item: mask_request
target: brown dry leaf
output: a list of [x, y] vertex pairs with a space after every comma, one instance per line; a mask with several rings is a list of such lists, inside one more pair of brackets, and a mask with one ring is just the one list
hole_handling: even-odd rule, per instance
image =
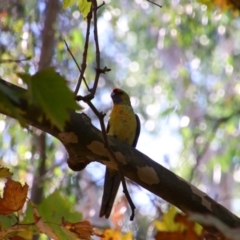
[[26, 200], [28, 190], [28, 186], [25, 182], [25, 184], [23, 187], [20, 182], [17, 182], [10, 179], [8, 179], [5, 185], [3, 194], [3, 198], [0, 198], [0, 214], [5, 215], [7, 215], [17, 211], [20, 210], [23, 206]]
[[187, 216], [179, 213], [177, 214], [176, 215], [174, 219], [176, 222], [181, 223], [185, 226], [186, 226], [186, 231], [189, 232], [194, 232], [195, 234], [195, 230], [194, 228], [196, 223], [192, 221], [189, 220]]
[[200, 236], [198, 236], [195, 232], [189, 233], [186, 231], [182, 232], [158, 232], [155, 237], [156, 240], [201, 240]]
[[2, 167], [0, 165], [0, 178], [7, 178], [12, 176], [13, 175], [8, 168]]
[[93, 235], [101, 237], [103, 237], [103, 233], [98, 230], [94, 230], [92, 225], [91, 225], [89, 221], [85, 221], [74, 223], [68, 222], [63, 219], [62, 220], [62, 228], [69, 231], [74, 234], [71, 234], [72, 236], [75, 235], [75, 237], [80, 239], [83, 240], [90, 240]]
[[33, 208], [33, 215], [35, 224], [38, 229], [41, 233], [43, 233], [49, 237], [55, 240], [59, 240], [59, 238], [51, 228], [41, 220], [41, 216], [39, 214], [37, 209], [35, 205], [30, 201], [31, 204]]

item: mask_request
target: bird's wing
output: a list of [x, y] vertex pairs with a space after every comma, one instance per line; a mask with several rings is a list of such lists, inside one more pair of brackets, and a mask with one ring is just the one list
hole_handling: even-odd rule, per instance
[[[100, 216], [101, 217], [105, 216], [107, 218], [110, 216], [114, 201], [118, 191], [119, 186], [121, 182], [121, 173], [118, 171], [111, 171], [106, 167], [104, 183], [104, 186], [102, 200], [99, 217]], [[137, 123], [137, 129], [136, 127], [135, 137], [133, 142], [132, 145], [134, 148], [136, 147], [140, 132], [140, 121], [138, 115], [135, 114], [136, 119]], [[110, 124], [108, 120], [107, 128], [106, 131], [109, 132]]]
[[140, 133], [141, 127], [140, 123], [140, 119], [139, 119], [138, 115], [135, 114], [136, 119], [137, 123], [137, 126], [134, 140], [132, 144], [133, 147], [135, 148], [137, 144]]

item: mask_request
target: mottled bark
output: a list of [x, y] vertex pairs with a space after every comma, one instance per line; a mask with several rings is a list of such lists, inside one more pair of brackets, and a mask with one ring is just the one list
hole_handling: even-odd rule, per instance
[[[175, 174], [132, 147], [109, 136], [108, 138], [110, 146], [118, 159], [121, 163], [125, 176], [151, 192], [177, 207], [186, 213], [193, 212], [204, 214], [211, 214], [229, 226], [235, 228], [240, 226], [240, 219], [225, 208], [216, 202], [207, 195]], [[84, 114], [72, 112], [69, 113], [70, 120], [66, 124], [63, 132], [59, 130], [51, 124], [45, 117], [39, 118], [39, 115], [44, 116], [40, 109], [35, 106], [29, 106], [24, 100], [20, 103], [14, 105], [18, 108], [22, 110], [22, 116], [28, 124], [48, 133], [60, 140], [65, 147], [69, 155], [68, 162], [69, 167], [76, 171], [82, 170], [88, 164], [93, 161], [99, 162], [113, 169], [117, 169], [117, 165], [105, 147], [101, 131], [92, 125], [90, 118]], [[25, 90], [2, 80], [0, 84], [3, 84], [16, 94]], [[6, 114], [6, 112], [0, 106], [0, 113]], [[32, 113], [38, 113], [37, 115]]]

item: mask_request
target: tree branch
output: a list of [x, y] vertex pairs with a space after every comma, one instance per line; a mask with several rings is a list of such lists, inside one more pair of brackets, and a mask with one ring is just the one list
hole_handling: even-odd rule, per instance
[[[235, 228], [240, 227], [240, 219], [221, 205], [216, 202], [207, 195], [186, 181], [137, 150], [127, 144], [116, 139], [108, 135], [108, 141], [114, 154], [121, 163], [123, 171], [126, 177], [158, 196], [177, 207], [186, 213], [193, 212], [203, 214], [209, 214], [217, 218], [230, 227]], [[70, 119], [62, 132], [56, 127], [49, 122], [38, 107], [28, 105], [26, 101], [22, 100], [21, 102], [13, 102], [16, 108], [21, 109], [22, 118], [24, 118], [28, 124], [48, 133], [60, 140], [65, 147], [69, 155], [68, 164], [71, 169], [75, 171], [82, 170], [88, 164], [93, 161], [99, 162], [112, 169], [118, 169], [118, 165], [109, 152], [105, 147], [102, 132], [92, 125], [90, 118], [86, 115], [73, 112], [69, 113]], [[0, 79], [0, 86], [2, 85], [17, 96], [26, 90]], [[0, 104], [0, 113], [7, 114], [6, 110]], [[214, 227], [210, 230], [216, 230]]]

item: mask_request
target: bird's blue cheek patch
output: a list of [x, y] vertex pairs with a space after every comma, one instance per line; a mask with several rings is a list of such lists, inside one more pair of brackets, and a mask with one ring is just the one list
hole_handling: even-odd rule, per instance
[[112, 99], [115, 104], [118, 104], [122, 102], [122, 100], [120, 96], [119, 95], [115, 95], [111, 97], [113, 98]]

